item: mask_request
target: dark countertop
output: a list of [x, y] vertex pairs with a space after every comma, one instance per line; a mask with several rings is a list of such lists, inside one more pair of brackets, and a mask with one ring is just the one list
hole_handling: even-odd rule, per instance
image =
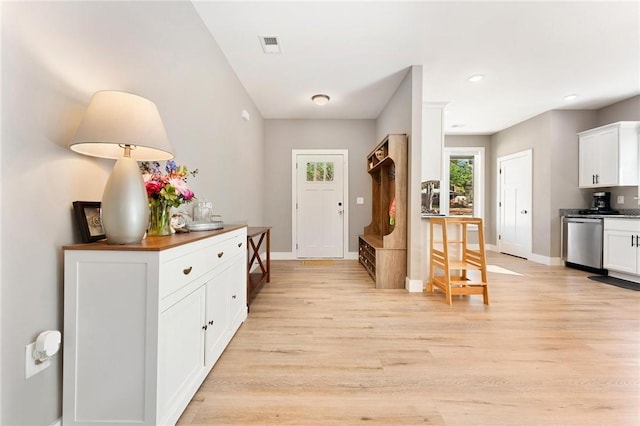
[[581, 209], [559, 209], [559, 215], [567, 217], [597, 218], [619, 218], [640, 219], [640, 209], [617, 209], [621, 214], [615, 215], [609, 215], [587, 214], [582, 214], [578, 212], [581, 210], [586, 210], [583, 208]]

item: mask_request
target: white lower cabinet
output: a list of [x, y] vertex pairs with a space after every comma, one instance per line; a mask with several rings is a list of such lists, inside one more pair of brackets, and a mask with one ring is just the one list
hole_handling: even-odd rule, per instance
[[175, 423], [246, 317], [246, 227], [240, 226], [218, 231], [147, 239], [140, 245], [109, 246], [103, 243], [65, 246], [65, 312], [63, 376], [63, 425], [170, 425]]
[[640, 220], [630, 219], [604, 219], [604, 226], [603, 251], [603, 267], [609, 271], [609, 275], [615, 276], [636, 281], [640, 279], [628, 276], [640, 276]]

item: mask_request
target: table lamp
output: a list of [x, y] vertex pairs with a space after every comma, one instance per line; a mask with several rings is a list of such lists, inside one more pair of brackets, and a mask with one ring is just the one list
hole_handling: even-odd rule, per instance
[[72, 141], [69, 146], [71, 150], [85, 155], [103, 158], [118, 159], [104, 189], [101, 206], [102, 210], [102, 222], [108, 244], [135, 244], [141, 241], [147, 228], [149, 219], [148, 198], [137, 161], [159, 161], [172, 159], [174, 154], [155, 103], [139, 96], [117, 91], [99, 91], [94, 94]]

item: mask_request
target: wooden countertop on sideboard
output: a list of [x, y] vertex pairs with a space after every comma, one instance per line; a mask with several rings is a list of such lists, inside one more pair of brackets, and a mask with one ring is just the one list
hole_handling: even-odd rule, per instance
[[126, 244], [120, 245], [114, 244], [110, 244], [105, 240], [92, 243], [82, 243], [62, 246], [64, 250], [93, 250], [116, 251], [160, 251], [176, 247], [196, 241], [223, 234], [239, 229], [247, 227], [247, 225], [225, 225], [223, 229], [211, 231], [194, 231], [186, 233], [177, 233], [170, 236], [148, 237], [143, 240], [138, 244]]

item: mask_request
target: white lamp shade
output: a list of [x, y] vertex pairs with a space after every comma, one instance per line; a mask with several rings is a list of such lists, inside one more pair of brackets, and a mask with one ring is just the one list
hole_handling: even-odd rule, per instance
[[94, 94], [82, 120], [70, 145], [71, 150], [85, 155], [106, 158], [117, 159], [123, 156], [123, 145], [132, 145], [131, 157], [138, 161], [166, 160], [174, 158], [173, 149], [167, 137], [165, 129], [156, 106], [153, 102], [137, 95], [116, 91], [99, 91]]

